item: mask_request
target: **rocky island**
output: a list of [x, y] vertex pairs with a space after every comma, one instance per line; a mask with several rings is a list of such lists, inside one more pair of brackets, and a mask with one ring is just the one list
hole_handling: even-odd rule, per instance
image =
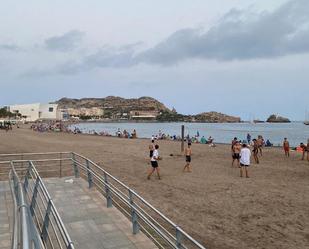
[[268, 124], [269, 123], [289, 123], [291, 122], [288, 118], [273, 114], [267, 119]]

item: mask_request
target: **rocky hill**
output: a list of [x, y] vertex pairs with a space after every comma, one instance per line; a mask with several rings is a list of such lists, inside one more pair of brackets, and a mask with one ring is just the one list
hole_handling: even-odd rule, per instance
[[59, 108], [82, 108], [101, 107], [105, 109], [105, 110], [109, 110], [113, 112], [128, 112], [137, 110], [142, 111], [168, 111], [168, 112], [172, 111], [163, 104], [155, 99], [150, 97], [142, 97], [137, 99], [135, 98], [127, 99], [113, 96], [109, 96], [105, 98], [85, 98], [79, 99], [63, 98], [55, 102], [61, 107]]
[[241, 118], [228, 115], [222, 113], [214, 112], [205, 112], [203, 113], [202, 113], [195, 115], [195, 120], [198, 122], [219, 123], [237, 123], [241, 122]]
[[272, 114], [267, 120], [267, 122], [272, 123], [290, 123], [291, 121], [287, 118], [280, 116]]
[[[117, 119], [121, 118], [123, 113], [130, 113], [130, 111], [138, 112], [155, 113], [156, 119], [157, 121], [166, 122], [175, 122], [179, 121], [190, 122], [222, 123], [226, 122], [229, 123], [234, 123], [241, 122], [240, 118], [216, 112], [206, 112], [195, 115], [185, 115], [177, 113], [176, 110], [171, 110], [162, 103], [155, 99], [150, 97], [146, 97], [127, 99], [113, 96], [109, 96], [105, 98], [85, 98], [79, 99], [63, 98], [55, 102], [59, 105], [60, 108], [71, 108], [75, 109], [96, 107], [104, 109], [105, 116], [112, 119]], [[120, 116], [117, 114], [121, 114]]]

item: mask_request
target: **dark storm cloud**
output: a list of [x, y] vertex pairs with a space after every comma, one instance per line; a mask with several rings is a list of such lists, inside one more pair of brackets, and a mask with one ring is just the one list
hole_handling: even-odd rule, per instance
[[246, 11], [232, 10], [228, 13], [214, 26], [206, 32], [202, 32], [196, 29], [185, 29], [177, 31], [165, 40], [154, 47], [138, 55], [136, 59], [141, 62], [164, 64], [173, 64], [183, 60], [193, 58], [223, 60], [242, 60], [264, 58], [270, 58], [298, 53], [305, 53], [309, 52], [309, 44], [308, 40], [309, 36], [309, 0], [292, 0], [283, 5], [274, 12], [264, 12], [257, 14], [249, 13]]
[[57, 36], [51, 37], [45, 40], [45, 45], [47, 49], [55, 51], [61, 51], [63, 52], [70, 51], [75, 48], [82, 39], [84, 35], [84, 33], [77, 30], [72, 30], [60, 36]]

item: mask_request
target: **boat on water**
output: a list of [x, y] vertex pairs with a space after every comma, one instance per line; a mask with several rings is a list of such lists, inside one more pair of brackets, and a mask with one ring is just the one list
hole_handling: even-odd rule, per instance
[[306, 110], [305, 118], [304, 125], [309, 125], [309, 112], [307, 111]]

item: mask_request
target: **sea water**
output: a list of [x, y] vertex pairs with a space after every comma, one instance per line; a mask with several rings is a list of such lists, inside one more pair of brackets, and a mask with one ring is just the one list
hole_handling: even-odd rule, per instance
[[185, 135], [194, 136], [199, 133], [200, 137], [205, 136], [206, 140], [211, 135], [217, 143], [230, 143], [233, 138], [236, 137], [240, 140], [246, 140], [247, 133], [251, 134], [252, 138], [262, 135], [265, 140], [269, 139], [275, 146], [281, 145], [285, 137], [287, 137], [291, 146], [297, 146], [301, 142], [307, 143], [309, 136], [309, 126], [304, 125], [302, 122], [282, 123], [279, 124], [275, 123], [258, 123], [254, 124], [250, 123], [179, 123], [181, 122], [173, 123], [97, 123], [88, 122], [86, 123], [80, 123], [69, 126], [72, 131], [75, 127], [79, 129], [84, 133], [91, 133], [95, 132], [97, 133], [106, 132], [112, 135], [116, 135], [118, 128], [122, 131], [126, 130], [131, 133], [136, 128], [138, 138], [151, 138], [151, 136], [159, 134], [160, 132], [171, 136], [175, 135], [180, 137], [181, 131], [181, 125], [185, 125]]

